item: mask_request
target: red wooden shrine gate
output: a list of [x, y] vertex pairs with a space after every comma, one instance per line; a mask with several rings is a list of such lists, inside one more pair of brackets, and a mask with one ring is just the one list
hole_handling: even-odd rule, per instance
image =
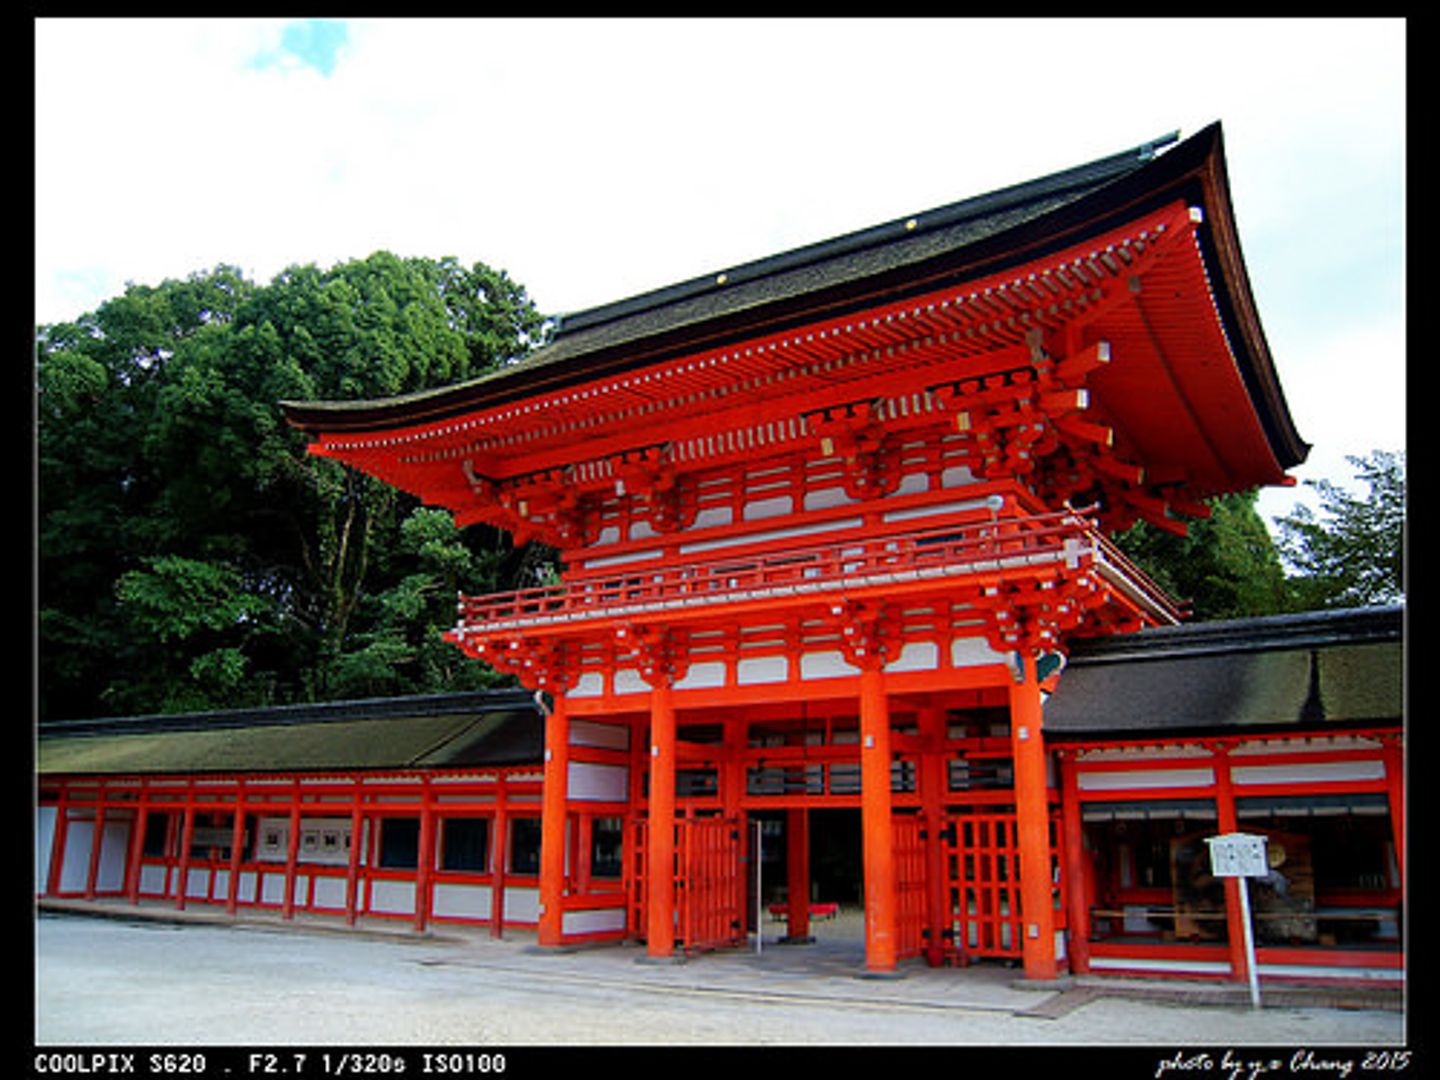
[[[689, 953], [741, 944], [746, 940], [745, 897], [744, 829], [737, 818], [688, 816], [675, 820], [675, 942], [683, 951]], [[641, 819], [632, 823], [632, 858], [627, 876], [629, 932], [643, 938], [647, 925], [647, 896], [644, 888], [648, 823]]]

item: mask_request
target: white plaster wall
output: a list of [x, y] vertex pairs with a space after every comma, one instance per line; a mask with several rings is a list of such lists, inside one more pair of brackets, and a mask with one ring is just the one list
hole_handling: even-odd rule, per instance
[[43, 893], [47, 887], [54, 840], [55, 824], [58, 811], [56, 807], [44, 806], [37, 809], [35, 851], [36, 859], [35, 886], [37, 895]]
[[564, 912], [562, 920], [562, 934], [583, 934], [621, 931], [625, 930], [626, 916], [623, 908]]
[[526, 923], [539, 922], [539, 888], [506, 886], [504, 900], [503, 920]]
[[413, 914], [415, 907], [415, 883], [410, 881], [399, 881], [382, 880], [372, 882], [370, 911], [397, 914]]
[[626, 801], [628, 794], [628, 770], [627, 766], [571, 761], [569, 765], [567, 777], [567, 794], [570, 799], [580, 801]]
[[443, 883], [434, 887], [432, 899], [432, 913], [437, 916], [489, 919], [491, 913], [492, 891], [489, 885], [470, 885]]
[[1114, 790], [1174, 787], [1208, 786], [1214, 784], [1214, 771], [1210, 768], [1194, 768], [1190, 769], [1164, 769], [1131, 771], [1079, 772], [1077, 779], [1078, 787], [1083, 790]]

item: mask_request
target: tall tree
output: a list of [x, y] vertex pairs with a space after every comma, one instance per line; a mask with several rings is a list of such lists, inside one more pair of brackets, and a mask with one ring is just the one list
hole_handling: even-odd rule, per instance
[[1301, 503], [1288, 515], [1278, 518], [1278, 545], [1285, 560], [1299, 572], [1291, 581], [1301, 607], [1324, 608], [1373, 605], [1403, 601], [1405, 593], [1405, 453], [1376, 450], [1367, 455], [1347, 457], [1365, 491], [1359, 494], [1329, 480], [1307, 481], [1320, 495], [1320, 515]]
[[1258, 490], [1209, 499], [1210, 517], [1193, 522], [1184, 538], [1141, 522], [1116, 538], [1117, 544], [1175, 598], [1189, 603], [1191, 619], [1202, 620], [1237, 618], [1278, 613], [1290, 608], [1283, 567], [1271, 537], [1256, 509]]
[[[380, 253], [331, 268], [292, 267], [266, 286], [254, 286], [231, 267], [152, 287], [134, 286], [77, 321], [38, 329], [40, 639], [41, 714], [55, 717], [324, 699], [354, 693], [437, 689], [474, 675], [418, 659], [429, 646], [386, 651], [402, 613], [453, 621], [453, 588], [484, 592], [518, 570], [523, 558], [494, 530], [472, 529], [444, 540], [468, 557], [408, 539], [403, 526], [418, 511], [414, 500], [337, 464], [306, 456], [304, 437], [285, 426], [277, 403], [287, 399], [348, 399], [387, 396], [460, 381], [517, 358], [544, 337], [544, 323], [521, 287], [490, 267]], [[408, 589], [430, 605], [414, 608], [394, 591]], [[436, 638], [440, 629], [427, 624], [408, 633]], [[449, 605], [439, 605], [440, 579], [451, 589]], [[390, 656], [384, 675], [371, 661]]]

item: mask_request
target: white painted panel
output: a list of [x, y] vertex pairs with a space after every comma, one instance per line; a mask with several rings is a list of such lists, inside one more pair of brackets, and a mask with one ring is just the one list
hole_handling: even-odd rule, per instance
[[1231, 766], [1232, 781], [1237, 785], [1267, 783], [1299, 783], [1321, 781], [1362, 780], [1377, 780], [1385, 778], [1383, 763], [1379, 761], [1338, 761], [1288, 764], [1267, 766]]
[[100, 862], [97, 868], [96, 889], [113, 891], [123, 889], [131, 826], [129, 821], [112, 821], [107, 819], [104, 830]]
[[727, 525], [732, 522], [733, 515], [730, 506], [714, 506], [701, 509], [697, 512], [693, 528], [697, 529]]
[[740, 660], [737, 665], [737, 684], [746, 685], [783, 682], [788, 679], [789, 670], [788, 659], [783, 656], [768, 656]]
[[1349, 967], [1295, 964], [1257, 964], [1257, 970], [1260, 975], [1291, 977], [1332, 978], [1350, 981], [1357, 980], [1368, 980], [1401, 983], [1405, 980], [1405, 971], [1401, 969], [1370, 967]]
[[923, 472], [910, 473], [903, 476], [895, 494], [903, 495], [922, 493], [929, 489], [928, 476]]
[[603, 673], [594, 671], [587, 671], [580, 676], [575, 687], [567, 693], [567, 697], [597, 697], [603, 695]]
[[800, 663], [800, 673], [802, 680], [822, 679], [854, 675], [859, 674], [860, 669], [849, 663], [838, 649], [801, 654]]
[[1173, 787], [1207, 786], [1214, 783], [1214, 773], [1212, 768], [1192, 768], [1188, 769], [1163, 769], [1128, 771], [1080, 772], [1077, 779], [1080, 790], [1113, 790]]
[[659, 558], [664, 552], [660, 549], [644, 549], [637, 551], [586, 560], [583, 565], [587, 569], [601, 568], [626, 564]]
[[746, 503], [743, 510], [743, 519], [747, 521], [761, 520], [786, 515], [793, 511], [793, 500], [791, 496], [784, 495], [755, 500]]
[[47, 887], [53, 846], [57, 808], [52, 805], [37, 808], [36, 827], [36, 870], [34, 880], [37, 894], [43, 894]]
[[379, 880], [372, 883], [370, 910], [378, 912], [406, 914], [412, 914], [415, 909], [415, 883], [410, 881]]
[[620, 750], [629, 749], [629, 728], [622, 725], [597, 722], [577, 719], [570, 722], [570, 731], [569, 744], [579, 746], [586, 746]]
[[936, 503], [890, 511], [882, 515], [885, 522], [894, 522], [910, 520], [947, 513], [985, 509], [987, 505], [984, 500], [965, 500], [940, 503]]
[[803, 499], [803, 506], [806, 511], [827, 509], [852, 503], [856, 501], [847, 494], [842, 486], [835, 486], [807, 491]]
[[237, 900], [241, 903], [254, 903], [256, 898], [256, 873], [247, 871], [241, 873], [237, 893]]
[[562, 934], [584, 934], [619, 931], [625, 930], [625, 911], [621, 908], [564, 912], [562, 919]]
[[315, 906], [329, 908], [344, 909], [346, 901], [346, 879], [335, 877], [324, 877], [315, 879], [314, 898], [313, 902]]
[[886, 666], [885, 671], [894, 673], [912, 671], [935, 670], [939, 665], [939, 648], [934, 642], [910, 642], [903, 647], [900, 656]]
[[830, 521], [752, 533], [742, 533], [731, 536], [680, 545], [680, 553], [687, 554], [721, 549], [737, 545], [824, 534], [844, 529], [860, 527], [865, 522], [859, 516]]
[[637, 669], [627, 668], [617, 670], [614, 675], [614, 694], [647, 693], [650, 689], [649, 685], [644, 681]]
[[726, 664], [722, 661], [707, 661], [698, 663], [692, 663], [684, 678], [674, 683], [674, 689], [694, 689], [719, 687], [725, 685], [726, 675]]
[[207, 895], [210, 880], [210, 873], [208, 869], [188, 868], [186, 878], [186, 897], [203, 898]]
[[573, 761], [569, 763], [567, 777], [567, 794], [570, 799], [584, 801], [623, 801], [627, 799], [628, 787], [628, 770], [626, 766]]
[[1228, 962], [1212, 961], [1168, 960], [1144, 958], [1100, 957], [1091, 956], [1090, 965], [1092, 969], [1134, 970], [1179, 973], [1227, 974], [1231, 971]]
[[632, 522], [630, 529], [629, 538], [633, 540], [643, 539], [658, 535], [648, 520], [642, 520]]
[[487, 885], [466, 885], [445, 883], [435, 885], [432, 901], [432, 912], [437, 916], [489, 919], [491, 915], [491, 887]]
[[157, 865], [143, 865], [141, 871], [141, 891], [145, 893], [159, 893], [165, 888], [165, 868]]
[[941, 478], [941, 486], [945, 488], [959, 487], [975, 483], [975, 478], [969, 468], [965, 466], [952, 466], [942, 471]]
[[951, 662], [956, 667], [966, 667], [997, 663], [1007, 663], [1006, 655], [992, 649], [983, 637], [958, 637], [951, 640]]
[[60, 884], [61, 891], [82, 891], [86, 888], [91, 847], [94, 833], [92, 821], [69, 821], [67, 828]]
[[523, 923], [538, 922], [539, 916], [539, 888], [507, 886], [505, 890], [503, 920]]
[[263, 881], [263, 903], [278, 904], [283, 903], [285, 894], [285, 883], [283, 874], [266, 874]]

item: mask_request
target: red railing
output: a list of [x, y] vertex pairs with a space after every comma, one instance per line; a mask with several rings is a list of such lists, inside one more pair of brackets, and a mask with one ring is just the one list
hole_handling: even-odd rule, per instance
[[1003, 517], [905, 534], [853, 539], [683, 564], [611, 566], [605, 572], [574, 576], [555, 585], [460, 599], [458, 632], [479, 631], [519, 623], [538, 623], [620, 615], [743, 600], [884, 585], [1065, 560], [1072, 567], [1088, 561], [1138, 601], [1168, 620], [1179, 619], [1179, 610], [1163, 591], [1096, 530], [1094, 523], [1073, 510], [1046, 514]]

